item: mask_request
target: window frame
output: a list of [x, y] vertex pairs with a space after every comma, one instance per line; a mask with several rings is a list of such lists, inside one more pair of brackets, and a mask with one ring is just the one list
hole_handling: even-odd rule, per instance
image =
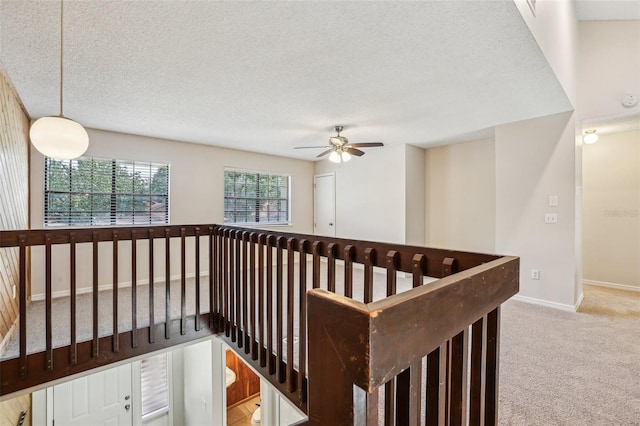
[[[47, 229], [57, 229], [87, 227], [124, 227], [158, 225], [167, 225], [171, 223], [170, 214], [170, 203], [171, 195], [170, 182], [171, 164], [157, 161], [108, 158], [89, 156], [84, 156], [71, 160], [56, 160], [45, 156], [43, 171], [43, 227]], [[110, 164], [111, 169], [110, 176], [110, 191], [94, 192], [92, 187], [89, 191], [71, 190], [73, 175], [81, 172], [69, 173], [69, 189], [65, 191], [57, 189], [50, 189], [49, 181], [51, 177], [50, 167], [53, 162], [60, 162], [70, 167], [73, 161], [89, 161], [104, 164]], [[126, 192], [118, 190], [117, 183], [118, 166], [127, 165], [133, 165], [135, 171], [136, 163], [151, 168], [166, 168], [166, 193], [152, 193], [150, 187], [147, 193], [136, 193], [133, 188], [134, 180], [132, 174], [132, 190]], [[68, 197], [86, 195], [109, 197], [109, 210], [100, 210], [92, 205], [87, 211], [72, 211], [70, 200], [68, 213], [65, 217], [67, 223], [56, 223], [52, 218], [52, 214], [58, 213], [50, 210], [50, 194], [68, 195]], [[138, 197], [159, 197], [167, 199], [162, 213], [163, 221], [152, 222], [153, 212], [149, 211], [147, 216], [136, 216], [137, 212], [132, 204], [130, 211], [118, 210], [118, 197], [130, 197], [134, 200]], [[89, 214], [88, 223], [73, 223], [79, 217], [72, 214], [79, 215], [85, 213]], [[129, 214], [129, 221], [125, 223], [118, 223], [118, 214]], [[108, 175], [96, 173], [92, 164], [91, 181], [97, 177], [103, 177]], [[106, 223], [95, 223], [96, 217], [102, 214]], [[141, 222], [136, 222], [136, 217], [147, 219]], [[150, 174], [147, 178], [152, 179], [154, 175]]]
[[[251, 227], [276, 226], [292, 226], [292, 178], [291, 173], [239, 168], [233, 167], [223, 167], [223, 224], [227, 225]], [[240, 198], [249, 199], [255, 199], [256, 202], [263, 201], [267, 201], [274, 198], [267, 197], [263, 198], [257, 197], [228, 197], [225, 188], [227, 176], [227, 172], [231, 172], [247, 174], [254, 174], [258, 180], [260, 175], [274, 176], [286, 178], [287, 186], [286, 200], [287, 210], [286, 209], [287, 216], [286, 220], [270, 222], [266, 221], [253, 221], [249, 222], [229, 221], [225, 221], [226, 204], [227, 198], [236, 199]], [[254, 216], [259, 218], [259, 210], [256, 209]], [[278, 200], [283, 200], [281, 196]]]

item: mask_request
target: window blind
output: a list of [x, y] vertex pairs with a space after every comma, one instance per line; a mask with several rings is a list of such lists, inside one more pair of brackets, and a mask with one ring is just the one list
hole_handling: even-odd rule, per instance
[[245, 171], [230, 169], [225, 169], [224, 218], [224, 223], [254, 223], [285, 224], [290, 222], [290, 176], [265, 172]]
[[141, 395], [142, 417], [147, 416], [169, 408], [169, 396], [167, 366], [167, 353], [143, 359], [141, 362]]
[[71, 160], [56, 160], [46, 157], [45, 165], [44, 222], [46, 227], [65, 226], [105, 226], [168, 223], [169, 217], [169, 166], [165, 164], [137, 161], [126, 161], [111, 159], [83, 158]]

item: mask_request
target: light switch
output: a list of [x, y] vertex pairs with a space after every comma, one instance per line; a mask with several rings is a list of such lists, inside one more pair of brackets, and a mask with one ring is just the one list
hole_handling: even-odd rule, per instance
[[558, 196], [556, 195], [550, 195], [549, 198], [549, 202], [548, 200], [549, 205], [554, 207], [558, 206]]

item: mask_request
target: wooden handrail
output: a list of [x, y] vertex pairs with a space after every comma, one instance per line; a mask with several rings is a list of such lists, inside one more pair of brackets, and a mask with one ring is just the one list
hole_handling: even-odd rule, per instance
[[[384, 413], [385, 424], [419, 424], [422, 403], [425, 407], [427, 424], [465, 424], [466, 415], [465, 395], [469, 395], [469, 423], [496, 423], [499, 306], [518, 291], [518, 258], [254, 229], [212, 224], [197, 224], [70, 229], [0, 231], [0, 247], [19, 247], [20, 323], [20, 356], [1, 363], [0, 395], [206, 336], [215, 334], [301, 410], [308, 411], [310, 424], [378, 423], [378, 413]], [[45, 246], [46, 351], [27, 355], [26, 338], [26, 284], [28, 247]], [[52, 246], [69, 245], [71, 309], [71, 345], [60, 348], [53, 347], [50, 328], [52, 296]], [[93, 316], [91, 341], [76, 342], [76, 252], [84, 242], [82, 250], [92, 251], [91, 281]], [[154, 283], [154, 275], [163, 275], [165, 323], [155, 325], [153, 284], [149, 289], [149, 325], [138, 329], [136, 308], [138, 301], [139, 260], [147, 258], [149, 282]], [[117, 264], [124, 259], [118, 247], [124, 241], [131, 241], [130, 266], [133, 331], [118, 330], [118, 276], [123, 275]], [[98, 336], [99, 278], [106, 268], [99, 263], [102, 258], [112, 259], [113, 336]], [[209, 312], [200, 312], [200, 286], [189, 296], [186, 271], [189, 265], [200, 283], [201, 272], [209, 277], [201, 282], [209, 288]], [[397, 294], [397, 273], [411, 273], [414, 289]], [[387, 274], [382, 291], [387, 297], [374, 302], [375, 272]], [[187, 313], [187, 297], [195, 298], [195, 315]], [[171, 319], [171, 301], [178, 302], [180, 316]], [[98, 256], [98, 250], [110, 250], [103, 242], [111, 242], [111, 256]], [[171, 291], [172, 272], [178, 278], [178, 293]], [[378, 406], [378, 391], [384, 388], [385, 406]], [[164, 275], [153, 269], [164, 256]], [[425, 276], [441, 279], [423, 287]], [[187, 256], [187, 247], [194, 244], [195, 257]], [[148, 258], [136, 249], [148, 245]], [[355, 280], [356, 263], [361, 270], [361, 279]], [[471, 365], [468, 393], [466, 365]], [[420, 393], [425, 387], [427, 398], [421, 402]], [[336, 276], [340, 264], [345, 277]]]

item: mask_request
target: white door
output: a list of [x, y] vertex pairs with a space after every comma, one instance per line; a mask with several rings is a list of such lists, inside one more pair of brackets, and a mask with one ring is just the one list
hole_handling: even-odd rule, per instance
[[132, 425], [131, 374], [131, 363], [96, 373], [55, 386], [53, 391], [54, 421], [56, 426], [85, 426], [89, 425], [122, 426]]
[[317, 235], [335, 237], [336, 233], [335, 214], [335, 175], [331, 173], [314, 176], [314, 233]]

